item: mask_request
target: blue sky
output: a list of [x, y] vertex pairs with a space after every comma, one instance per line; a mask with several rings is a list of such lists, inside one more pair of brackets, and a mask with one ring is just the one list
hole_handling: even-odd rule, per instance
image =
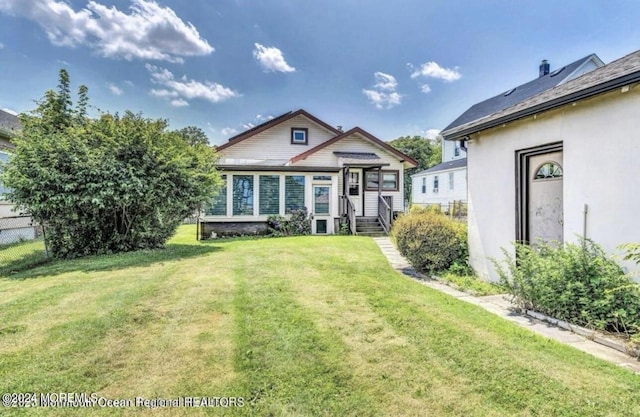
[[192, 125], [202, 128], [214, 144], [224, 143], [228, 137], [287, 111], [303, 108], [328, 123], [349, 128], [357, 125], [386, 141], [405, 135], [423, 135], [446, 126], [472, 104], [537, 77], [539, 61], [549, 59], [552, 70], [595, 52], [606, 64], [640, 48], [640, 3], [636, 0], [511, 1], [341, 0], [0, 0], [0, 107], [20, 112], [30, 110], [47, 89], [55, 88], [60, 67], [68, 69], [74, 91], [81, 84], [87, 85], [92, 106], [111, 112], [131, 110], [152, 118], [168, 118], [172, 129]]

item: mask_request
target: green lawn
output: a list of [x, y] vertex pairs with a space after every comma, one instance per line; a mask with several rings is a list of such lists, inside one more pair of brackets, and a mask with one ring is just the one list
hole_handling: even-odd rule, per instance
[[120, 415], [148, 414], [155, 416], [196, 415], [312, 416], [640, 416], [640, 376], [524, 330], [481, 309], [432, 290], [393, 271], [371, 238], [340, 236], [233, 240], [196, 243], [193, 226], [183, 226], [166, 250], [56, 262], [0, 278], [0, 392], [93, 392], [110, 399], [198, 397], [241, 397], [246, 405], [240, 408], [172, 408], [0, 409], [0, 415]]

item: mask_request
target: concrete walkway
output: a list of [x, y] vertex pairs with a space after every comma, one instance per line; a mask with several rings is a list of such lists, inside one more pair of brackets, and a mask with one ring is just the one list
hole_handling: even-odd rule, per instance
[[575, 333], [528, 316], [524, 316], [515, 312], [515, 307], [504, 295], [484, 296], [478, 297], [456, 290], [438, 281], [426, 279], [423, 275], [419, 274], [397, 250], [388, 237], [376, 237], [375, 241], [394, 269], [410, 277], [420, 279], [420, 283], [464, 301], [481, 307], [490, 312], [539, 334], [568, 345], [602, 359], [640, 374], [640, 361], [617, 350], [595, 342]]

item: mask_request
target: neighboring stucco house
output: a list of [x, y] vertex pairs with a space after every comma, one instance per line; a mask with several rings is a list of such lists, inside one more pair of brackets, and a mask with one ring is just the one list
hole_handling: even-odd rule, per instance
[[443, 210], [448, 211], [454, 202], [466, 202], [467, 194], [466, 149], [462, 147], [462, 142], [456, 141], [448, 141], [442, 140], [442, 163], [425, 170], [412, 175], [412, 204], [427, 206], [438, 205]]
[[[640, 50], [611, 63], [597, 68], [479, 118], [469, 118], [444, 130], [441, 135], [447, 140], [465, 142], [468, 149], [468, 233], [471, 265], [484, 279], [497, 280], [497, 275], [490, 259], [503, 259], [501, 248], [513, 252], [512, 242], [521, 241], [530, 243], [540, 239], [547, 241], [576, 241], [579, 235], [589, 237], [610, 253], [616, 253], [618, 244], [639, 241], [640, 219], [640, 194], [636, 190], [640, 173]], [[559, 73], [567, 71], [565, 67], [554, 72]]]
[[306, 209], [312, 216], [312, 234], [330, 234], [338, 232], [342, 223], [352, 233], [360, 233], [368, 229], [368, 223], [373, 223], [387, 232], [393, 217], [393, 211], [403, 211], [403, 169], [418, 166], [416, 161], [360, 128], [356, 127], [345, 132], [326, 123], [303, 110], [296, 110], [282, 115], [233, 137], [226, 143], [217, 147], [220, 159], [218, 164], [224, 183], [220, 194], [214, 198], [201, 217], [201, 238], [207, 238], [216, 235], [265, 233], [267, 229], [266, 219], [271, 215], [286, 215], [293, 209]]

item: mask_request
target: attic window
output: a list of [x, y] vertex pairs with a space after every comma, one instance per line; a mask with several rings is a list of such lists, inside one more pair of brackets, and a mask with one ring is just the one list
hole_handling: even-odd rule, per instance
[[550, 77], [553, 77], [557, 75], [563, 71], [566, 67], [562, 67], [562, 68], [557, 69], [550, 73]]
[[514, 88], [510, 90], [505, 93], [504, 94], [505, 97], [510, 95], [517, 89], [515, 88]]
[[293, 127], [295, 128], [291, 128], [291, 144], [296, 144], [307, 145], [308, 143], [308, 129], [306, 128], [297, 128]]

